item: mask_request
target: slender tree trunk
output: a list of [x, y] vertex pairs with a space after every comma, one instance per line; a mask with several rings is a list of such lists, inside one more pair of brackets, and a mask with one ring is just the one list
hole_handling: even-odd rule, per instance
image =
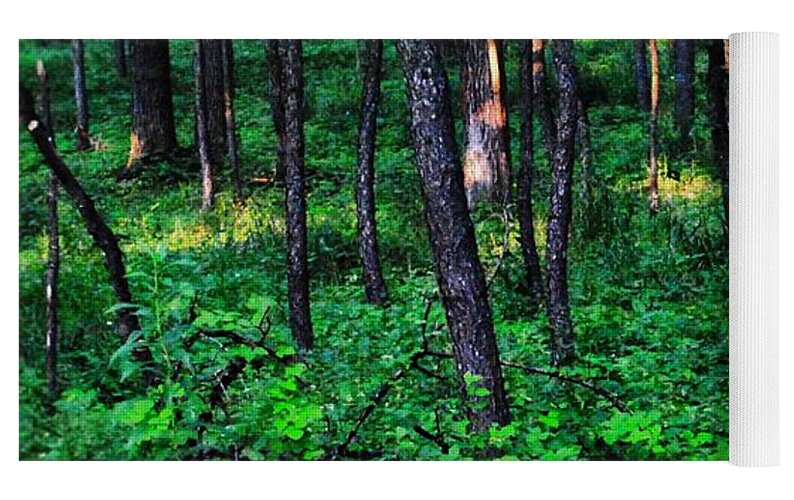
[[727, 228], [729, 217], [729, 136], [728, 113], [728, 76], [726, 54], [727, 41], [719, 39], [708, 41], [708, 68], [709, 114], [711, 125], [711, 134], [714, 162], [718, 169], [721, 181], [725, 224]]
[[228, 146], [228, 155], [232, 173], [232, 180], [235, 200], [239, 203], [242, 202], [243, 198], [240, 174], [240, 164], [234, 105], [235, 94], [234, 65], [233, 44], [232, 40], [223, 40], [222, 48], [223, 68], [224, 114], [225, 118], [226, 142]]
[[510, 416], [500, 365], [485, 277], [478, 256], [474, 228], [467, 210], [463, 175], [454, 134], [447, 75], [433, 43], [427, 40], [399, 40], [396, 45], [403, 64], [410, 110], [412, 137], [426, 205], [426, 215], [440, 292], [452, 340], [455, 365], [462, 382], [474, 375], [478, 379], [473, 385], [487, 390], [487, 395], [478, 394], [471, 385], [461, 384], [462, 395], [467, 404], [467, 413], [473, 431], [485, 431], [494, 423], [502, 425], [509, 422]]
[[276, 181], [281, 182], [285, 180], [284, 161], [284, 152], [283, 148], [286, 141], [284, 137], [285, 131], [285, 122], [283, 102], [283, 97], [284, 91], [282, 77], [281, 59], [279, 53], [279, 40], [268, 40], [266, 48], [269, 74], [269, 98], [274, 128], [278, 137], [277, 156], [277, 162], [274, 177]]
[[534, 234], [534, 221], [532, 197], [532, 187], [534, 171], [534, 140], [533, 107], [532, 52], [530, 40], [521, 40], [520, 45], [520, 73], [521, 127], [521, 160], [517, 183], [518, 191], [518, 214], [523, 261], [527, 277], [528, 288], [533, 307], [542, 304], [544, 292], [540, 262]]
[[[47, 197], [48, 219], [48, 252], [47, 269], [45, 277], [45, 299], [46, 321], [45, 344], [47, 390], [49, 406], [57, 399], [59, 391], [59, 383], [57, 367], [59, 322], [58, 317], [58, 278], [60, 262], [58, 215], [58, 179], [54, 173], [50, 173], [49, 178]], [[49, 93], [46, 69], [40, 59], [36, 63], [37, 74], [39, 81], [39, 114], [43, 124], [50, 133], [49, 141], [55, 148], [55, 137], [51, 127], [52, 121], [51, 117]]]
[[[227, 137], [225, 111], [224, 76], [223, 39], [206, 39], [201, 40], [203, 51], [202, 83], [203, 87], [208, 144], [211, 163], [216, 166], [220, 165], [227, 152]], [[198, 126], [196, 126], [196, 139], [198, 142]]]
[[593, 170], [593, 156], [591, 144], [590, 129], [590, 124], [587, 109], [581, 98], [577, 98], [577, 139], [579, 146], [581, 166], [582, 166], [581, 178], [581, 197], [584, 204], [584, 208], [583, 213], [587, 214], [584, 218], [584, 233], [586, 238], [591, 239], [595, 234], [594, 219], [590, 216], [593, 199], [593, 190], [592, 186]]
[[556, 145], [552, 165], [552, 189], [547, 241], [548, 247], [548, 287], [549, 291], [548, 312], [551, 329], [551, 365], [556, 366], [573, 364], [575, 352], [575, 339], [570, 314], [568, 282], [568, 242], [572, 213], [572, 180], [577, 113], [576, 108], [577, 90], [574, 65], [573, 44], [572, 40], [554, 40], [552, 45], [559, 93], [557, 133]]
[[54, 125], [51, 114], [51, 108], [49, 90], [48, 74], [42, 60], [38, 59], [36, 62], [36, 69], [39, 85], [39, 104], [38, 111], [40, 120], [47, 128], [50, 132], [53, 147], [57, 147], [55, 138]]
[[375, 181], [374, 158], [376, 146], [376, 132], [380, 86], [383, 45], [382, 40], [366, 40], [365, 45], [365, 54], [361, 111], [361, 122], [359, 136], [357, 173], [356, 182], [356, 194], [359, 246], [360, 255], [362, 262], [365, 293], [368, 301], [381, 306], [386, 305], [388, 297], [386, 286], [382, 273], [379, 255], [376, 224]]
[[147, 161], [163, 158], [171, 158], [177, 150], [177, 143], [174, 122], [170, 74], [170, 54], [167, 40], [131, 40], [131, 69], [132, 121], [131, 146], [127, 167], [131, 168]]
[[675, 121], [681, 147], [687, 149], [691, 142], [692, 117], [694, 113], [694, 67], [695, 59], [694, 40], [688, 39], [677, 39], [673, 42], [675, 87]]
[[[126, 276], [123, 254], [119, 247], [117, 237], [106, 224], [96, 209], [92, 200], [84, 190], [57, 152], [50, 139], [50, 132], [38, 119], [34, 113], [31, 93], [20, 84], [20, 120], [32, 137], [51, 170], [57, 177], [59, 182], [74, 203], [95, 243], [103, 252], [105, 266], [109, 273], [111, 282], [118, 303], [133, 303]], [[126, 341], [131, 333], [140, 329], [137, 317], [134, 310], [130, 308], [121, 308], [118, 312], [118, 331], [122, 341]]]
[[307, 213], [304, 156], [302, 45], [300, 40], [280, 40], [278, 51], [281, 61], [281, 78], [283, 85], [283, 106], [285, 122], [284, 144], [282, 145], [284, 153], [287, 231], [286, 240], [287, 246], [288, 287], [290, 311], [290, 322], [293, 335], [300, 349], [310, 349], [313, 344], [313, 330], [310, 310], [307, 229]]
[[651, 100], [649, 134], [649, 176], [650, 208], [652, 213], [657, 213], [659, 206], [658, 181], [658, 142], [657, 131], [658, 111], [659, 89], [659, 69], [657, 43], [655, 39], [651, 39], [649, 43], [651, 64]]
[[646, 112], [650, 112], [650, 98], [649, 77], [647, 59], [647, 53], [648, 39], [638, 39], [634, 40], [635, 60], [635, 75], [637, 94], [637, 101], [639, 106], [642, 111]]
[[557, 135], [555, 118], [552, 110], [546, 78], [545, 71], [545, 44], [543, 39], [532, 39], [532, 59], [533, 63], [532, 70], [533, 77], [534, 101], [539, 112], [539, 116], [543, 134], [544, 144], [550, 165], [553, 161], [554, 152]]
[[202, 211], [206, 212], [212, 209], [214, 201], [213, 170], [213, 162], [211, 154], [207, 115], [206, 88], [204, 84], [205, 44], [203, 40], [196, 40], [195, 45], [194, 71], [195, 87], [195, 109], [198, 149], [201, 167], [202, 189]]
[[55, 174], [50, 174], [47, 196], [48, 216], [48, 255], [45, 290], [46, 308], [46, 372], [48, 397], [50, 401], [57, 400], [59, 389], [57, 367], [59, 322], [58, 321], [58, 288], [57, 284], [60, 262], [59, 235], [58, 226], [58, 180]]
[[127, 76], [126, 44], [124, 39], [116, 39], [113, 44], [114, 48], [114, 56], [116, 67], [117, 73], [120, 78], [126, 78]]
[[506, 202], [509, 196], [510, 176], [506, 114], [503, 97], [503, 76], [500, 71], [501, 46], [496, 40], [465, 40], [461, 78], [463, 91], [465, 132], [464, 182], [469, 207], [471, 208], [481, 199], [490, 197], [500, 202]]
[[74, 39], [72, 43], [73, 73], [74, 89], [76, 108], [76, 149], [79, 151], [89, 150], [91, 147], [91, 142], [89, 136], [89, 123], [88, 98], [85, 73], [83, 40]]

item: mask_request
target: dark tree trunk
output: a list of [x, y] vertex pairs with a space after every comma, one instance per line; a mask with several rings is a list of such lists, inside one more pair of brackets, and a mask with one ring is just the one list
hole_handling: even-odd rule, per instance
[[647, 58], [647, 51], [648, 39], [638, 39], [634, 40], [635, 60], [635, 76], [637, 95], [637, 101], [639, 106], [642, 111], [646, 112], [650, 112], [650, 88]]
[[276, 181], [281, 182], [285, 179], [284, 162], [284, 152], [283, 148], [286, 141], [284, 137], [285, 131], [285, 122], [283, 102], [283, 97], [284, 91], [282, 77], [281, 58], [279, 52], [279, 40], [268, 40], [266, 48], [269, 74], [269, 98], [274, 128], [278, 137], [277, 156], [277, 162], [274, 177]]
[[658, 112], [659, 88], [659, 68], [657, 44], [656, 39], [651, 39], [649, 43], [651, 64], [651, 102], [649, 126], [649, 178], [650, 208], [652, 213], [657, 213], [659, 206], [658, 183], [658, 134], [657, 130]]
[[472, 208], [479, 200], [490, 197], [497, 201], [506, 202], [509, 196], [510, 176], [506, 122], [506, 112], [503, 99], [503, 76], [500, 72], [499, 60], [502, 56], [500, 45], [496, 40], [464, 40], [463, 63], [461, 67], [461, 83], [463, 96], [465, 133], [464, 182], [469, 207]]
[[123, 78], [127, 78], [127, 66], [125, 40], [123, 39], [115, 39], [114, 42], [114, 58], [118, 75], [119, 77]]
[[532, 58], [533, 64], [532, 68], [534, 97], [535, 107], [539, 112], [539, 116], [543, 134], [544, 145], [550, 165], [553, 161], [554, 152], [557, 135], [556, 123], [549, 95], [549, 91], [546, 80], [545, 67], [545, 44], [543, 39], [532, 39]]
[[293, 335], [300, 349], [310, 349], [313, 344], [313, 330], [310, 311], [307, 236], [307, 215], [304, 155], [302, 45], [300, 40], [280, 40], [278, 50], [281, 61], [281, 78], [283, 85], [283, 104], [285, 127], [283, 150], [284, 156], [286, 204], [288, 288], [290, 311], [290, 322]]
[[727, 41], [719, 39], [708, 41], [708, 66], [709, 116], [711, 124], [711, 134], [714, 162], [718, 170], [721, 182], [725, 224], [727, 228], [729, 217], [729, 137], [728, 114], [728, 75], [726, 55], [726, 49]]
[[214, 162], [212, 158], [208, 125], [208, 117], [205, 80], [204, 72], [205, 66], [205, 42], [198, 39], [195, 43], [194, 74], [195, 84], [195, 109], [198, 149], [201, 167], [202, 189], [202, 203], [201, 210], [205, 212], [212, 209], [214, 201], [213, 170]]
[[518, 215], [520, 230], [520, 238], [529, 294], [534, 308], [543, 302], [544, 289], [538, 252], [535, 240], [532, 195], [532, 187], [534, 171], [534, 147], [532, 57], [531, 40], [521, 40], [520, 45], [520, 67], [521, 133], [520, 154], [521, 160], [517, 183], [518, 191]]
[[[57, 367], [59, 322], [58, 317], [58, 277], [60, 262], [58, 215], [58, 179], [54, 173], [50, 173], [49, 178], [47, 197], [48, 219], [48, 253], [47, 268], [45, 278], [45, 305], [46, 323], [45, 342], [46, 371], [48, 403], [48, 411], [52, 411], [50, 405], [58, 398], [59, 386]], [[42, 61], [38, 59], [36, 63], [37, 74], [39, 81], [39, 115], [43, 124], [50, 133], [49, 141], [55, 148], [55, 137], [51, 127], [52, 121], [51, 117], [49, 91], [46, 71]]]
[[229, 160], [232, 172], [232, 180], [235, 200], [239, 203], [243, 201], [240, 173], [240, 164], [234, 105], [235, 91], [233, 45], [232, 40], [223, 40], [222, 48], [223, 66], [223, 82], [225, 126]]
[[680, 145], [685, 149], [689, 147], [693, 113], [694, 113], [694, 67], [695, 59], [694, 40], [686, 39], [673, 40], [675, 87], [675, 119]]
[[[111, 284], [115, 292], [117, 303], [133, 303], [127, 280], [122, 251], [119, 247], [117, 238], [98, 213], [91, 198], [87, 194], [54, 148], [50, 138], [50, 133], [44, 125], [40, 123], [33, 110], [32, 99], [29, 91], [20, 85], [20, 120], [32, 137], [51, 170], [57, 177], [59, 182], [74, 203], [95, 243], [103, 252], [105, 265], [109, 273]], [[130, 308], [121, 308], [118, 312], [118, 331], [122, 341], [126, 341], [131, 333], [140, 329], [135, 311]]]
[[547, 241], [548, 247], [548, 313], [551, 329], [551, 365], [556, 366], [570, 365], [574, 361], [575, 349], [575, 339], [570, 314], [568, 282], [568, 242], [572, 213], [572, 177], [577, 114], [576, 110], [577, 90], [574, 64], [573, 45], [572, 40], [553, 40], [553, 50], [559, 96], [556, 145], [552, 165], [552, 189]]
[[88, 150], [92, 147], [89, 135], [89, 125], [88, 96], [86, 87], [86, 83], [84, 59], [84, 48], [82, 40], [72, 40], [73, 76], [75, 101], [76, 105], [76, 149], [80, 151]]
[[382, 306], [387, 303], [388, 296], [385, 282], [382, 273], [378, 249], [376, 222], [376, 210], [374, 186], [375, 182], [374, 160], [376, 141], [376, 132], [380, 86], [383, 45], [382, 40], [366, 40], [365, 45], [365, 54], [361, 111], [361, 121], [359, 137], [356, 185], [356, 196], [359, 239], [359, 250], [363, 268], [363, 279], [366, 297], [369, 302]]
[[[227, 152], [227, 137], [225, 112], [224, 77], [223, 40], [212, 39], [210, 40], [201, 40], [203, 51], [203, 72], [202, 81], [206, 113], [206, 123], [208, 136], [210, 159], [213, 165], [217, 166], [221, 164]], [[198, 127], [196, 127], [196, 139], [198, 142]]]
[[[478, 257], [474, 228], [467, 210], [463, 174], [455, 141], [447, 77], [441, 60], [432, 42], [425, 40], [399, 40], [397, 46], [404, 68], [411, 119], [411, 132], [426, 206], [425, 210], [440, 292], [452, 340], [455, 365], [462, 382], [461, 388], [472, 430], [486, 431], [493, 423], [506, 424], [510, 419], [484, 273]], [[466, 375], [480, 377], [474, 386], [487, 389], [488, 395], [479, 395], [467, 388], [464, 382]]]
[[177, 143], [174, 122], [170, 73], [170, 60], [168, 40], [131, 40], [131, 73], [132, 119], [131, 146], [127, 167], [131, 168], [143, 162], [164, 158], [171, 158], [177, 150]]

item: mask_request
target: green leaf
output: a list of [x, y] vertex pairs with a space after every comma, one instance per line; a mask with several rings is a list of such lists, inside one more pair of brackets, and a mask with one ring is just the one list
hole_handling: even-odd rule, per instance
[[116, 414], [119, 421], [124, 424], [131, 425], [135, 425], [141, 423], [146, 417], [149, 412], [153, 409], [155, 402], [153, 399], [141, 399], [120, 403], [116, 406], [114, 411]]

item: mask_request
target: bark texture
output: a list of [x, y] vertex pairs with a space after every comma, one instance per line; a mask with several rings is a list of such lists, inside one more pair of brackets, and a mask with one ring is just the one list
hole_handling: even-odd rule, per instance
[[487, 389], [488, 395], [476, 395], [461, 384], [462, 395], [467, 404], [468, 418], [474, 431], [484, 431], [494, 423], [507, 424], [510, 417], [502, 376], [484, 272], [479, 261], [473, 225], [467, 211], [463, 174], [454, 135], [447, 75], [433, 43], [427, 40], [399, 40], [397, 46], [405, 73], [411, 120], [411, 131], [426, 207], [426, 216], [441, 298], [452, 340], [455, 365], [461, 379], [470, 374], [481, 378], [474, 385]]
[[501, 44], [494, 39], [487, 40], [464, 40], [463, 45], [463, 63], [461, 67], [461, 83], [463, 91], [465, 134], [464, 180], [469, 208], [473, 207], [480, 200], [490, 198], [504, 203], [509, 198], [510, 178], [509, 153], [502, 67], [500, 63], [502, 52]]
[[366, 298], [371, 303], [383, 306], [387, 303], [388, 297], [386, 286], [382, 273], [378, 247], [376, 220], [374, 155], [375, 155], [377, 118], [380, 95], [380, 86], [383, 45], [382, 40], [367, 40], [365, 44], [364, 59], [363, 89], [361, 107], [361, 121], [359, 135], [356, 189], [359, 251], [363, 269], [363, 279]]
[[214, 201], [214, 190], [213, 169], [214, 161], [211, 154], [206, 93], [206, 87], [204, 83], [205, 57], [205, 42], [198, 39], [195, 43], [194, 70], [195, 90], [195, 111], [197, 135], [197, 143], [201, 168], [202, 190], [202, 203], [201, 210], [205, 212], [212, 209]]
[[539, 257], [534, 234], [534, 221], [532, 193], [534, 170], [534, 136], [533, 113], [532, 49], [530, 40], [521, 40], [520, 45], [520, 83], [521, 119], [520, 165], [517, 182], [518, 194], [517, 205], [522, 253], [528, 289], [533, 306], [537, 306], [543, 302], [544, 289]]
[[[57, 370], [59, 324], [58, 315], [58, 278], [60, 263], [59, 230], [58, 223], [58, 179], [54, 173], [50, 173], [48, 184], [47, 199], [48, 221], [48, 250], [47, 267], [45, 277], [45, 310], [46, 320], [45, 343], [45, 369], [47, 384], [47, 392], [49, 403], [53, 402], [57, 399], [59, 391], [59, 382]], [[50, 133], [49, 142], [55, 147], [55, 140], [51, 125], [52, 124], [48, 83], [46, 70], [41, 60], [37, 60], [36, 67], [39, 84], [39, 110], [38, 114], [43, 124]]]
[[306, 187], [304, 157], [303, 104], [302, 45], [300, 40], [280, 40], [278, 52], [281, 60], [283, 91], [283, 105], [285, 124], [283, 151], [285, 175], [286, 206], [288, 286], [291, 330], [300, 349], [310, 349], [313, 344], [313, 330], [310, 310], [307, 229]]
[[718, 169], [721, 181], [725, 224], [727, 228], [729, 217], [729, 137], [728, 112], [728, 69], [726, 57], [727, 49], [727, 40], [708, 40], [708, 69], [709, 113], [714, 163]]
[[691, 142], [692, 119], [694, 111], [694, 69], [695, 57], [694, 40], [688, 39], [675, 39], [673, 43], [675, 86], [675, 121], [680, 145], [684, 148], [688, 148]]
[[[96, 209], [92, 200], [82, 187], [55, 149], [50, 139], [50, 133], [34, 114], [31, 93], [20, 84], [20, 94], [19, 111], [20, 121], [27, 129], [52, 172], [57, 176], [59, 182], [74, 203], [95, 243], [103, 252], [105, 266], [109, 273], [111, 283], [118, 303], [132, 303], [132, 298], [127, 280], [123, 256], [116, 236], [104, 221]], [[135, 311], [129, 308], [123, 308], [118, 311], [118, 333], [125, 342], [131, 333], [140, 329]]]
[[650, 112], [650, 87], [647, 56], [648, 39], [638, 39], [634, 41], [635, 67], [635, 76], [637, 95], [637, 102], [641, 110], [645, 112]]
[[235, 199], [238, 203], [242, 201], [243, 197], [240, 173], [240, 163], [234, 104], [235, 94], [234, 65], [233, 45], [232, 40], [223, 40], [222, 48], [223, 66], [223, 85], [226, 140], [228, 147], [228, 156], [232, 174], [232, 181]]
[[126, 41], [123, 39], [117, 39], [113, 41], [114, 56], [114, 60], [116, 67], [117, 72], [119, 77], [123, 78], [127, 78], [127, 66], [126, 45]]
[[545, 44], [543, 39], [532, 39], [532, 59], [533, 63], [532, 68], [534, 97], [535, 107], [538, 111], [543, 134], [543, 140], [549, 163], [550, 165], [553, 160], [555, 145], [557, 136], [556, 123], [549, 94], [545, 71]]
[[657, 213], [659, 206], [658, 181], [658, 133], [657, 129], [658, 115], [659, 87], [659, 67], [657, 43], [656, 39], [651, 39], [649, 45], [651, 64], [651, 102], [649, 126], [649, 178], [650, 208], [652, 213]]
[[86, 82], [84, 56], [84, 48], [82, 40], [72, 40], [73, 76], [75, 102], [76, 104], [76, 126], [75, 130], [76, 138], [76, 149], [80, 151], [88, 150], [92, 147], [89, 135], [89, 124], [88, 95], [86, 87]]
[[576, 110], [577, 90], [574, 64], [573, 45], [572, 40], [553, 40], [553, 51], [557, 82], [559, 89], [557, 136], [552, 165], [552, 188], [547, 242], [548, 246], [548, 313], [551, 329], [551, 365], [556, 366], [573, 364], [575, 352], [575, 339], [570, 314], [568, 282], [568, 260], [569, 232], [572, 214], [572, 180], [577, 114]]
[[285, 123], [283, 99], [284, 89], [283, 87], [280, 48], [279, 40], [268, 40], [266, 46], [266, 52], [268, 64], [269, 76], [269, 99], [273, 124], [278, 138], [277, 155], [277, 162], [274, 174], [275, 180], [280, 182], [285, 179], [284, 162], [284, 152], [283, 148], [286, 141], [284, 137], [285, 131]]
[[[220, 165], [227, 152], [227, 139], [225, 109], [224, 74], [223, 40], [215, 39], [201, 40], [203, 51], [202, 81], [206, 113], [206, 122], [208, 137], [210, 158], [213, 165]], [[196, 131], [196, 138], [198, 141], [198, 125]]]
[[131, 73], [132, 115], [131, 145], [127, 168], [133, 167], [142, 162], [163, 158], [169, 159], [176, 152], [177, 144], [174, 121], [170, 73], [170, 54], [167, 40], [131, 40], [130, 44], [131, 48]]

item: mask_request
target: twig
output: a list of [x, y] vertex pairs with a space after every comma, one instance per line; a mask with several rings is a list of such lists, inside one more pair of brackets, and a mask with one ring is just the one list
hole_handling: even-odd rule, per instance
[[528, 374], [532, 374], [543, 375], [551, 378], [555, 378], [561, 381], [577, 385], [584, 387], [609, 400], [614, 407], [620, 411], [626, 413], [633, 414], [633, 412], [614, 394], [609, 391], [598, 386], [592, 382], [568, 376], [561, 373], [540, 368], [506, 361], [502, 361], [500, 365], [508, 367], [519, 369]]
[[418, 425], [414, 425], [413, 430], [418, 434], [436, 444], [440, 448], [442, 453], [446, 455], [449, 453], [450, 446], [445, 442], [441, 434], [433, 434]]
[[502, 209], [502, 216], [504, 228], [503, 237], [502, 250], [496, 265], [486, 283], [486, 289], [490, 289], [491, 286], [498, 274], [508, 253], [510, 222], [510, 216], [507, 204], [505, 202]]
[[[558, 372], [532, 366], [506, 361], [499, 361], [502, 366], [521, 370], [528, 374], [541, 375], [557, 379], [563, 382], [574, 384], [589, 389], [598, 395], [608, 399], [615, 408], [622, 412], [634, 413], [625, 405], [625, 403], [614, 394], [590, 381], [575, 378]], [[436, 351], [428, 351], [424, 353], [424, 357], [433, 357], [445, 359], [450, 359], [454, 356], [448, 353]]]

